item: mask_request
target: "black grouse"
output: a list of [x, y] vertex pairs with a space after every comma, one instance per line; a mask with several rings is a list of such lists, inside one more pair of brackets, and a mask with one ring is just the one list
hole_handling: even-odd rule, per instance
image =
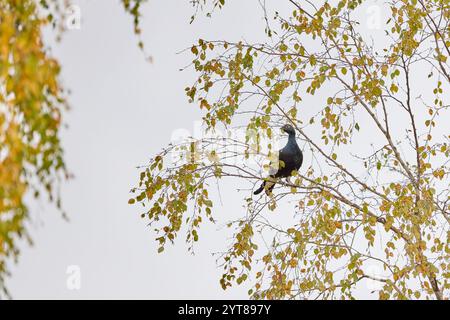
[[270, 175], [269, 178], [266, 178], [259, 188], [254, 192], [254, 196], [258, 194], [265, 190], [266, 194], [270, 195], [276, 183], [276, 178], [286, 178], [291, 176], [293, 170], [298, 171], [302, 164], [303, 160], [303, 155], [296, 141], [295, 136], [295, 129], [291, 125], [287, 124], [280, 129], [289, 135], [288, 141], [286, 145], [280, 150], [278, 156], [279, 162], [278, 169], [276, 173]]

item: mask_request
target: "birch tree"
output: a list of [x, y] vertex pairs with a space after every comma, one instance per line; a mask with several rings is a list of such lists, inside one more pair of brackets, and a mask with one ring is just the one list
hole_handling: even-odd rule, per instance
[[[260, 43], [234, 42], [223, 39], [199, 39], [189, 50], [193, 61], [188, 69], [196, 73], [196, 81], [186, 87], [187, 99], [202, 111], [204, 135], [169, 144], [146, 165], [140, 168], [138, 183], [132, 188], [130, 201], [155, 233], [159, 253], [181, 235], [191, 248], [198, 241], [202, 224], [226, 220], [219, 213], [213, 194], [216, 184], [228, 179], [247, 192], [236, 192], [244, 207], [239, 219], [226, 222], [232, 239], [218, 260], [224, 275], [218, 281], [223, 289], [244, 283], [250, 287], [249, 297], [259, 299], [354, 299], [371, 290], [361, 282], [369, 280], [377, 284], [374, 290], [380, 299], [446, 299], [449, 295], [449, 216], [450, 210], [449, 177], [450, 135], [449, 130], [449, 104], [450, 6], [448, 0], [389, 0], [377, 5], [390, 17], [382, 22], [383, 40], [374, 41], [360, 14], [367, 0], [313, 1], [276, 1], [275, 6], [289, 6], [289, 14], [261, 12], [267, 23], [265, 30], [267, 41]], [[268, 175], [264, 169], [277, 150], [273, 142], [279, 128], [286, 122], [294, 127], [305, 156], [302, 168], [289, 180], [279, 181], [272, 196], [253, 196], [251, 191]], [[226, 6], [225, 1], [193, 1], [200, 13], [204, 6]], [[290, 220], [289, 226], [281, 226], [274, 221], [277, 214]], [[290, 213], [279, 209], [286, 203], [293, 203]], [[370, 272], [370, 267], [379, 270], [379, 276]]]

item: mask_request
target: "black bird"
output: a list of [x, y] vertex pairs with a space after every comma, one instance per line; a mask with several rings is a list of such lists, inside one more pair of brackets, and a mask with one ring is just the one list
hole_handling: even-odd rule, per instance
[[266, 178], [259, 188], [254, 192], [254, 196], [258, 194], [265, 190], [266, 194], [270, 195], [276, 183], [277, 178], [286, 178], [291, 176], [293, 170], [298, 171], [302, 164], [303, 160], [303, 155], [296, 141], [295, 136], [295, 129], [291, 125], [287, 124], [280, 129], [289, 135], [288, 141], [286, 145], [279, 152], [278, 158], [279, 162], [278, 169], [276, 173], [270, 175], [269, 178]]

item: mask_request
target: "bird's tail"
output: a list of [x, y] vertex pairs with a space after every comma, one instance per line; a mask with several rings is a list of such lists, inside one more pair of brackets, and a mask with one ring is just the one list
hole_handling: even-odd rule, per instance
[[266, 181], [263, 181], [263, 182], [259, 188], [252, 193], [255, 195], [257, 195], [261, 193], [265, 186]]
[[253, 192], [254, 195], [258, 195], [259, 194], [264, 190], [268, 196], [271, 194], [273, 189], [275, 185], [274, 177], [271, 176], [269, 179], [264, 180], [259, 188]]

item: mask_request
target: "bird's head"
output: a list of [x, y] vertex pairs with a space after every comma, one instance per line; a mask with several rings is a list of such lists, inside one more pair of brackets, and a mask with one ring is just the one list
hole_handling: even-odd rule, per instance
[[286, 133], [290, 135], [295, 135], [295, 130], [292, 125], [288, 124], [285, 124], [285, 125], [281, 127], [281, 130]]

